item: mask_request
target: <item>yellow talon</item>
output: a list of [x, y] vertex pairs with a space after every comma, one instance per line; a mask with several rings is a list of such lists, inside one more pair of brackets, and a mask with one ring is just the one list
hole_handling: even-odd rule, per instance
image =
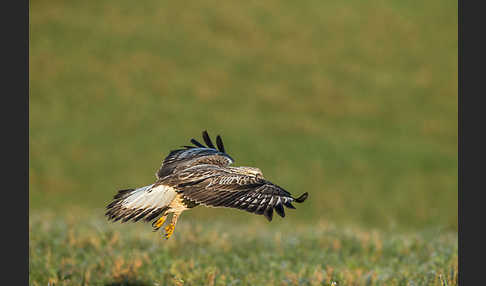
[[168, 238], [173, 234], [175, 227], [175, 225], [171, 223], [172, 224], [167, 225], [165, 229], [166, 232], [165, 237], [166, 239], [170, 239]]
[[165, 221], [167, 217], [168, 216], [162, 216], [162, 217], [158, 219], [159, 220], [155, 223], [154, 227], [155, 229], [159, 229], [163, 224]]

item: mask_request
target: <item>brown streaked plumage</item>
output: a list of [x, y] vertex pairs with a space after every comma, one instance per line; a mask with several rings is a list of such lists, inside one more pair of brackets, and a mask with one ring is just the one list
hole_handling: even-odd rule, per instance
[[115, 195], [113, 200], [107, 207], [106, 215], [109, 220], [125, 222], [130, 221], [152, 221], [154, 231], [158, 230], [164, 223], [167, 217], [171, 214], [171, 219], [165, 229], [165, 237], [169, 238], [173, 233], [178, 218], [183, 211], [198, 206], [236, 208], [260, 215], [264, 215], [271, 222], [274, 209], [280, 217], [285, 217], [284, 207], [294, 209], [292, 202], [302, 203], [308, 198], [307, 192], [295, 199], [289, 192], [265, 179], [260, 169], [253, 167], [234, 167], [230, 166], [234, 161], [225, 151], [221, 137], [217, 135], [215, 147], [206, 131], [203, 131], [202, 136], [206, 146], [194, 139], [189, 140], [195, 146], [186, 146], [182, 149], [172, 150], [164, 160], [161, 167], [156, 173], [157, 180], [154, 184], [136, 189], [121, 190]]

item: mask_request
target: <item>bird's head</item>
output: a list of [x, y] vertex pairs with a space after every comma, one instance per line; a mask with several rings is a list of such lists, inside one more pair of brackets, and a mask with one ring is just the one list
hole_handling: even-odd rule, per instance
[[248, 167], [243, 166], [239, 167], [232, 167], [231, 169], [236, 172], [240, 174], [243, 174], [253, 176], [264, 179], [262, 171], [258, 168], [254, 167]]

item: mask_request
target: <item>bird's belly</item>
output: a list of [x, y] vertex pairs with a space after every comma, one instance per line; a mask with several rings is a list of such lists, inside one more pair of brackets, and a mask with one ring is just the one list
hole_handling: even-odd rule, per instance
[[169, 205], [171, 213], [172, 212], [178, 212], [178, 213], [183, 211], [189, 209], [186, 204], [184, 204], [183, 200], [184, 200], [180, 194], [177, 194], [173, 201]]

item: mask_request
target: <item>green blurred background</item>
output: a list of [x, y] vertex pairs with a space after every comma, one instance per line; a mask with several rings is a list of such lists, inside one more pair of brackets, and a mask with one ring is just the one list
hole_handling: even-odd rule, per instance
[[[148, 185], [155, 180], [154, 173], [170, 150], [187, 143], [190, 138], [200, 138], [201, 131], [207, 129], [211, 136], [221, 135], [228, 151], [239, 165], [260, 167], [266, 178], [297, 195], [307, 190], [310, 198], [285, 218], [310, 224], [322, 221], [367, 227], [417, 229], [432, 227], [457, 228], [457, 61], [457, 1], [142, 1], [30, 1], [29, 202], [31, 211], [104, 213], [103, 209], [118, 189]], [[257, 221], [265, 218], [234, 210], [197, 208], [184, 214], [182, 218], [237, 220]]]

